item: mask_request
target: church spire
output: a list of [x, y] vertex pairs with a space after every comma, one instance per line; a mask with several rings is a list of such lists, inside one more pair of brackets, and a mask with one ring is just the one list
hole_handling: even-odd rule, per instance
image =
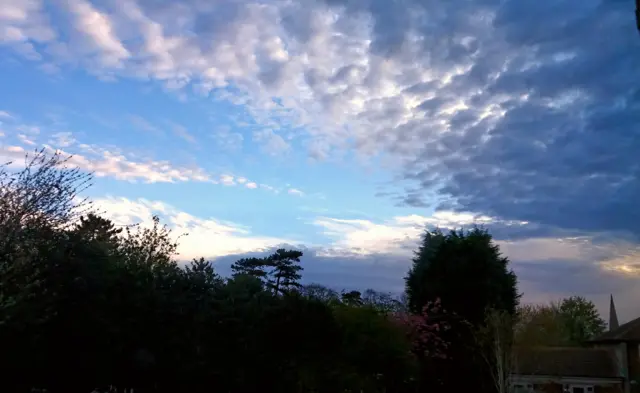
[[612, 293], [610, 299], [609, 321], [609, 331], [616, 330], [619, 326], [617, 315], [613, 298], [613, 297]]

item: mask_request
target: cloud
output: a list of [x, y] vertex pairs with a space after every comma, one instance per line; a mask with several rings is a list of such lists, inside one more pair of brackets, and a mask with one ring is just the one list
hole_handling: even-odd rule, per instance
[[303, 196], [305, 195], [304, 192], [298, 189], [294, 188], [291, 188], [287, 191], [290, 195]]
[[[190, 181], [211, 182], [210, 176], [203, 170], [199, 168], [175, 167], [169, 161], [139, 160], [133, 159], [123, 154], [100, 147], [80, 144], [77, 148], [84, 153], [73, 153], [45, 145], [46, 152], [53, 153], [57, 151], [64, 157], [70, 157], [67, 163], [71, 166], [77, 167], [85, 171], [91, 172], [97, 177], [109, 177], [130, 182], [141, 181], [149, 183], [164, 182], [172, 183]], [[24, 157], [28, 154], [32, 154], [34, 150], [24, 148], [20, 146], [5, 146], [0, 149], [0, 156], [15, 159]]]
[[36, 145], [36, 143], [26, 135], [24, 134], [18, 134], [17, 136], [20, 141], [24, 144], [32, 146]]
[[48, 18], [43, 9], [43, 3], [39, 0], [4, 0], [0, 9], [0, 45], [5, 45], [13, 49], [20, 55], [31, 60], [39, 60], [42, 58], [34, 45], [50, 42], [56, 38], [56, 34], [49, 24]]
[[[132, 199], [112, 197], [94, 199], [94, 207], [103, 213], [105, 217], [111, 219], [116, 225], [126, 225], [139, 224], [143, 226], [149, 226], [153, 215], [158, 215], [167, 226], [172, 230], [172, 234], [179, 244], [178, 252], [181, 259], [186, 260], [202, 257], [217, 257], [225, 255], [264, 250], [284, 243], [293, 244], [293, 240], [251, 234], [250, 229], [233, 223], [224, 222], [211, 218], [200, 218], [179, 210], [163, 202], [140, 199]], [[188, 236], [177, 237], [184, 234]]]
[[230, 175], [221, 175], [219, 180], [222, 184], [230, 186], [231, 185], [236, 185], [234, 177]]
[[193, 90], [244, 106], [259, 128], [252, 136], [273, 156], [287, 151], [292, 142], [282, 131], [286, 129], [305, 130], [293, 134], [315, 159], [330, 159], [346, 152], [361, 157], [386, 157], [411, 186], [402, 198], [407, 205], [424, 206], [424, 195], [435, 193], [447, 201], [446, 210], [474, 211], [508, 220], [533, 222], [551, 227], [588, 232], [604, 230], [640, 233], [640, 217], [632, 202], [639, 191], [637, 155], [640, 145], [635, 125], [639, 117], [637, 84], [640, 62], [634, 16], [625, 2], [516, 1], [382, 1], [355, 2], [338, 0], [283, 2], [227, 2], [206, 5], [194, 0], [185, 2], [117, 0], [117, 7], [100, 9], [86, 1], [74, 0], [65, 8], [72, 16], [78, 33], [69, 37], [40, 33], [50, 26], [42, 3], [34, 0], [3, 6], [2, 24], [26, 45], [41, 41], [30, 49], [49, 62], [100, 60], [87, 66], [117, 76], [155, 80], [171, 90]]
[[12, 117], [10, 113], [9, 112], [0, 110], [0, 119], [11, 119]]
[[82, 0], [66, 0], [65, 4], [74, 17], [73, 22], [74, 26], [81, 34], [81, 41], [84, 45], [84, 49], [89, 56], [97, 56], [101, 64], [107, 67], [121, 67], [123, 61], [130, 57], [130, 53], [124, 46], [115, 33], [113, 24], [108, 15], [95, 8], [90, 2]]
[[[57, 152], [64, 157], [69, 157], [68, 164], [92, 173], [97, 177], [111, 177], [119, 180], [133, 182], [140, 181], [148, 183], [203, 182], [230, 186], [240, 184], [250, 189], [257, 189], [259, 184], [244, 177], [225, 174], [215, 176], [201, 167], [195, 166], [180, 166], [169, 161], [142, 157], [138, 154], [134, 154], [117, 147], [83, 143], [78, 141], [71, 132], [65, 131], [44, 133], [48, 135], [48, 143], [42, 143], [39, 139], [41, 132], [40, 127], [23, 124], [11, 124], [9, 135], [15, 134], [18, 145], [6, 144], [0, 147], [0, 157], [13, 162], [18, 158], [24, 159], [27, 154], [33, 154], [36, 149], [44, 148], [46, 152], [51, 154]], [[142, 117], [133, 115], [128, 118], [137, 126], [152, 132], [161, 132]], [[267, 185], [260, 186], [267, 191], [275, 191], [274, 187]], [[18, 162], [14, 166], [20, 167]]]
[[277, 134], [272, 130], [267, 129], [254, 132], [253, 136], [253, 140], [258, 143], [262, 144], [264, 151], [268, 154], [274, 156], [282, 155], [283, 154], [290, 150], [290, 145], [281, 136]]
[[404, 255], [411, 255], [417, 246], [420, 238], [426, 228], [439, 228], [443, 230], [454, 229], [476, 225], [482, 226], [503, 224], [498, 220], [484, 216], [467, 213], [459, 213], [442, 211], [435, 213], [431, 216], [410, 215], [406, 216], [398, 216], [384, 222], [375, 222], [364, 219], [347, 219], [327, 217], [318, 217], [311, 223], [323, 229], [323, 233], [334, 240], [334, 244], [330, 252], [344, 252], [362, 255], [377, 254]]

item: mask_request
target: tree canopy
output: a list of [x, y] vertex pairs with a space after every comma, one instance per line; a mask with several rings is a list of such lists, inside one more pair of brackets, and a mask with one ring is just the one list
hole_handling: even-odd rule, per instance
[[[534, 342], [550, 336], [554, 343], [578, 343], [600, 333], [605, 326], [592, 303], [574, 296], [552, 306], [522, 307], [515, 313], [519, 298], [516, 278], [487, 231], [476, 228], [469, 231], [427, 231], [406, 278], [406, 298], [373, 290], [336, 290], [317, 284], [302, 285], [302, 250], [279, 248], [269, 255], [240, 259], [233, 263], [231, 278], [218, 275], [215, 262], [200, 257], [187, 262], [177, 259], [178, 238], [156, 217], [149, 223], [121, 226], [100, 215], [82, 195], [92, 178], [69, 166], [65, 158], [40, 151], [29, 158], [22, 172], [0, 166], [0, 365], [0, 392], [25, 393], [37, 388], [53, 393], [121, 392], [132, 388], [136, 393], [191, 392], [319, 392], [323, 393], [449, 391], [477, 382], [478, 389], [497, 363], [485, 362], [473, 352], [509, 343], [501, 333], [515, 327], [516, 339]], [[470, 332], [484, 329], [487, 347], [470, 340]], [[516, 326], [494, 323], [498, 314], [503, 322], [518, 317]], [[486, 386], [498, 386], [495, 377]]]
[[302, 251], [279, 249], [267, 257], [236, 260], [231, 278], [217, 275], [214, 263], [201, 257], [186, 263], [178, 261], [176, 238], [157, 216], [151, 223], [121, 227], [106, 219], [77, 197], [91, 178], [66, 165], [64, 158], [37, 152], [22, 172], [0, 167], [0, 312], [0, 366], [3, 371], [0, 392], [25, 393], [36, 387], [52, 393], [68, 393], [131, 389], [140, 393], [185, 391], [194, 392], [354, 392], [415, 391], [416, 362], [411, 333], [399, 320], [391, 298], [374, 291], [366, 291], [366, 299], [353, 302], [320, 285], [302, 286]]
[[469, 231], [453, 230], [446, 234], [438, 230], [425, 232], [420, 246], [413, 260], [413, 264], [406, 278], [406, 290], [409, 306], [413, 312], [417, 312], [426, 304], [439, 298], [445, 308], [472, 324], [478, 324], [484, 322], [486, 309], [503, 310], [514, 316], [520, 296], [517, 290], [517, 279], [515, 273], [508, 268], [509, 260], [500, 254], [499, 248], [493, 241], [491, 235], [485, 229], [475, 228]]
[[594, 303], [580, 296], [572, 296], [556, 302], [539, 305], [524, 305], [518, 309], [518, 318], [515, 327], [515, 338], [518, 345], [533, 346], [579, 346], [605, 332], [606, 323], [597, 310]]

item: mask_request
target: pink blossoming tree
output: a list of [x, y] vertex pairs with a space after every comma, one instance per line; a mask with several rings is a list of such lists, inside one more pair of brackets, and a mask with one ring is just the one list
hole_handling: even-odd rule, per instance
[[405, 312], [396, 313], [392, 315], [393, 320], [402, 328], [410, 341], [413, 354], [419, 358], [423, 359], [428, 358], [446, 358], [446, 350], [449, 344], [441, 337], [443, 333], [451, 328], [443, 316], [447, 315], [442, 307], [439, 297], [436, 301], [430, 302], [425, 305], [420, 314], [413, 314]]

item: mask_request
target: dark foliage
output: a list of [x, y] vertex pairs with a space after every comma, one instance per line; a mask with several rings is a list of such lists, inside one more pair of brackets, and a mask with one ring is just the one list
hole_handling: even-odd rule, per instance
[[61, 157], [46, 158], [40, 151], [24, 171], [16, 173], [7, 170], [0, 172], [2, 203], [0, 207], [0, 233], [3, 239], [0, 260], [0, 353], [0, 392], [25, 393], [36, 387], [52, 393], [88, 393], [96, 389], [134, 389], [135, 393], [188, 391], [193, 392], [356, 392], [413, 391], [416, 368], [410, 338], [391, 316], [393, 300], [370, 291], [365, 300], [343, 302], [337, 294], [320, 286], [301, 287], [300, 251], [279, 249], [272, 256], [236, 261], [232, 278], [224, 279], [217, 274], [212, 263], [199, 258], [182, 267], [174, 258], [177, 246], [169, 230], [155, 218], [149, 227], [119, 227], [77, 203], [77, 194], [90, 178], [82, 177], [76, 170], [65, 168]]
[[[422, 364], [423, 388], [431, 391], [452, 390], [467, 390], [471, 384], [479, 391], [490, 391], [494, 389], [490, 373], [490, 369], [480, 355], [488, 350], [479, 346], [474, 333], [485, 324], [487, 310], [497, 310], [514, 316], [520, 297], [517, 291], [517, 277], [508, 267], [508, 259], [500, 254], [498, 246], [493, 243], [491, 235], [484, 229], [475, 228], [469, 231], [453, 230], [446, 234], [438, 230], [426, 232], [421, 245], [414, 258], [413, 265], [406, 278], [406, 291], [409, 309], [414, 313], [418, 313], [428, 304], [437, 300], [441, 301], [442, 307], [449, 311], [443, 317], [451, 328], [441, 336], [451, 344], [447, 349], [445, 359], [429, 359]], [[465, 374], [465, 379], [458, 378]]]

